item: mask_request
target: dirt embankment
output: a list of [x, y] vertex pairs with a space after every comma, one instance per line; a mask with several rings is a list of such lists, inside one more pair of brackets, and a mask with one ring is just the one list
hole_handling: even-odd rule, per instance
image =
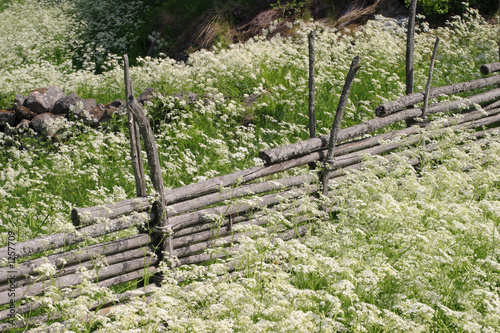
[[[294, 33], [291, 29], [286, 28], [285, 23], [300, 18], [307, 19], [312, 18], [325, 24], [339, 29], [350, 28], [363, 24], [368, 20], [379, 14], [389, 17], [405, 16], [407, 11], [403, 0], [359, 0], [349, 1], [335, 0], [287, 1], [256, 0], [253, 6], [245, 7], [236, 1], [234, 5], [221, 8], [214, 7], [200, 14], [190, 22], [180, 19], [171, 13], [161, 12], [158, 24], [159, 30], [169, 41], [169, 47], [164, 51], [170, 56], [180, 60], [185, 60], [192, 52], [202, 48], [210, 49], [215, 42], [226, 44], [241, 42], [261, 33], [275, 20], [281, 20], [276, 32], [286, 36]], [[153, 44], [149, 49], [150, 54], [157, 50]]]

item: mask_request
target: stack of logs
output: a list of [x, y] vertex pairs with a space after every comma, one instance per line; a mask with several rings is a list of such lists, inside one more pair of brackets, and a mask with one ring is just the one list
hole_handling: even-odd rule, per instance
[[[238, 226], [265, 226], [283, 240], [305, 235], [315, 215], [303, 209], [303, 203], [310, 203], [319, 189], [317, 176], [313, 173], [267, 181], [262, 178], [294, 168], [322, 161], [326, 155], [327, 135], [260, 152], [264, 165], [254, 167], [164, 192], [169, 224], [174, 233], [172, 240], [173, 256], [178, 258], [178, 265], [203, 264], [238, 250], [238, 243], [243, 236], [252, 237], [251, 231], [239, 231]], [[77, 231], [47, 236], [16, 244], [16, 259], [20, 261], [14, 269], [7, 267], [0, 268], [0, 305], [6, 306], [25, 297], [42, 294], [47, 286], [54, 285], [64, 288], [81, 282], [80, 268], [94, 269], [105, 256], [107, 265], [99, 269], [99, 285], [108, 287], [144, 278], [142, 290], [146, 293], [153, 291], [154, 284], [148, 284], [148, 277], [157, 272], [159, 239], [147, 227], [154, 218], [151, 214], [153, 197], [145, 196], [103, 206], [72, 209], [72, 219]], [[338, 141], [343, 143], [337, 146], [331, 179], [342, 177], [346, 169], [360, 169], [363, 155], [385, 154], [421, 143], [420, 127], [430, 127], [432, 122], [387, 133], [356, 139], [396, 123], [421, 116], [422, 110], [417, 107], [407, 108], [423, 101], [424, 93], [415, 93], [380, 106], [375, 110], [378, 117], [338, 132]], [[447, 118], [440, 117], [441, 126], [456, 129], [480, 129], [471, 135], [478, 140], [500, 124], [500, 87], [486, 92], [483, 88], [500, 84], [500, 76], [495, 75], [473, 81], [431, 89], [429, 98], [434, 98], [443, 94], [456, 94], [478, 89], [483, 92], [460, 100], [430, 105], [426, 114], [447, 113]], [[85, 245], [86, 239], [109, 235], [133, 227], [140, 229], [139, 235], [93, 245]], [[58, 268], [55, 281], [48, 281], [36, 268], [45, 263], [50, 263]], [[16, 314], [24, 314], [41, 307], [41, 303], [33, 302], [17, 306]], [[12, 312], [9, 308], [0, 312], [0, 330], [13, 327], [8, 321]], [[14, 327], [33, 325], [48, 318], [42, 315], [15, 322]], [[291, 221], [284, 224], [268, 223], [274, 211]], [[500, 70], [500, 63], [482, 66], [481, 72], [486, 73]], [[438, 138], [443, 133], [443, 129], [427, 130], [426, 139]], [[420, 161], [404, 150], [396, 154], [410, 156], [410, 163], [416, 165]], [[8, 247], [0, 248], [0, 257], [8, 258]], [[402, 137], [406, 139], [383, 145], [380, 142]], [[15, 283], [15, 296], [9, 295], [11, 283]], [[121, 300], [128, 300], [129, 292], [117, 296]], [[221, 251], [208, 253], [206, 249], [221, 247]], [[451, 113], [460, 109], [460, 118]], [[54, 253], [56, 249], [68, 249], [64, 252]], [[40, 258], [47, 251], [53, 254]], [[426, 145], [425, 149], [432, 149], [434, 145]], [[475, 109], [478, 104], [483, 105], [480, 110]]]

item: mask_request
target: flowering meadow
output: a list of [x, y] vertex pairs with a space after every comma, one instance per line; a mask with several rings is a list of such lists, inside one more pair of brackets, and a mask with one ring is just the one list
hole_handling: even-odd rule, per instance
[[[310, 223], [310, 231], [302, 238], [284, 242], [262, 229], [257, 239], [244, 238], [239, 252], [224, 261], [234, 262], [239, 270], [229, 275], [223, 262], [212, 265], [208, 271], [200, 265], [173, 269], [163, 265], [164, 282], [149, 298], [137, 291], [131, 301], [104, 314], [87, 310], [97, 300], [106, 303], [134, 284], [107, 289], [87, 280], [71, 290], [55, 288], [37, 299], [47, 306], [44, 311], [61, 319], [32, 328], [33, 332], [63, 331], [84, 332], [267, 332], [500, 332], [500, 132], [491, 132], [483, 145], [462, 149], [457, 144], [469, 142], [469, 133], [446, 131], [432, 153], [418, 147], [411, 153], [424, 159], [419, 169], [409, 166], [407, 158], [367, 157], [363, 169], [333, 183], [336, 193], [327, 203], [336, 209], [329, 216], [318, 213], [318, 202], [309, 202], [310, 209], [320, 215]], [[308, 138], [307, 33], [313, 29], [316, 33], [317, 128], [320, 135], [328, 133], [351, 58], [360, 54], [362, 67], [356, 77], [344, 118], [344, 128], [374, 117], [375, 106], [404, 95], [406, 21], [378, 16], [356, 31], [339, 31], [311, 21], [287, 23], [294, 35], [286, 38], [275, 34], [279, 21], [248, 42], [194, 52], [184, 64], [164, 56], [136, 58], [131, 74], [137, 97], [146, 87], [154, 87], [159, 95], [145, 107], [155, 132], [166, 188], [173, 188], [263, 163], [256, 157], [258, 151]], [[22, 0], [0, 6], [0, 107], [10, 107], [16, 94], [52, 84], [103, 104], [124, 97], [122, 53], [132, 54], [143, 36], [146, 23], [140, 18], [149, 8], [141, 1]], [[70, 217], [70, 209], [109, 203], [134, 197], [135, 191], [125, 119], [117, 118], [97, 129], [78, 121], [70, 121], [53, 142], [40, 139], [30, 131], [11, 136], [0, 133], [0, 243], [4, 247], [11, 232], [18, 242], [57, 232], [74, 230]], [[448, 85], [481, 77], [479, 66], [498, 59], [498, 27], [486, 23], [473, 9], [460, 17], [455, 17], [443, 27], [432, 30], [421, 17], [417, 28], [415, 62], [415, 91], [423, 90], [436, 35], [442, 40], [434, 69], [433, 86]], [[87, 240], [87, 244], [138, 233], [134, 228], [113, 235]], [[50, 277], [55, 271], [50, 265], [39, 270]], [[308, 168], [297, 168], [288, 174], [308, 173]], [[75, 290], [81, 294], [75, 298], [61, 297]], [[195, 94], [193, 101], [174, 93]], [[183, 274], [182, 284], [173, 278]], [[80, 271], [86, 278], [91, 272]], [[154, 188], [147, 184], [149, 194]]]

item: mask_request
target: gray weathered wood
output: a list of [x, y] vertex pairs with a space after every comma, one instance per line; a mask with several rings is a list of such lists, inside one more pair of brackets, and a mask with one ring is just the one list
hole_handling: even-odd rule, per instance
[[[194, 210], [232, 198], [237, 198], [252, 193], [256, 194], [263, 193], [276, 188], [275, 184], [280, 183], [283, 188], [300, 185], [302, 175], [290, 178], [254, 184], [203, 196], [178, 203], [168, 207], [169, 213], [172, 216]], [[146, 198], [133, 198], [109, 205], [84, 208], [74, 208], [73, 213], [73, 221], [84, 220], [87, 215], [87, 220], [95, 221], [101, 216], [111, 218], [137, 211], [149, 210], [150, 206]], [[326, 156], [327, 150], [315, 152], [277, 164], [260, 167], [253, 167], [236, 173], [245, 181], [249, 181], [317, 161], [323, 160]], [[410, 127], [405, 129], [350, 142], [339, 145], [336, 149], [336, 156], [377, 145], [380, 140], [389, 140], [400, 135], [408, 135], [416, 132], [415, 128]], [[464, 114], [461, 121], [468, 121], [486, 116], [483, 112], [475, 111]], [[232, 174], [230, 178], [222, 177], [215, 178], [227, 187], [237, 182], [237, 177]], [[500, 106], [500, 102], [484, 109], [492, 111], [487, 113], [491, 115], [497, 113], [494, 108]], [[206, 189], [203, 185], [211, 186], [204, 182], [188, 185], [188, 187], [198, 184], [201, 192]], [[450, 117], [450, 125], [458, 119]], [[182, 187], [174, 190], [180, 192], [187, 187]], [[166, 197], [170, 196], [167, 190]]]
[[434, 64], [437, 53], [438, 46], [440, 41], [439, 36], [436, 39], [431, 59], [431, 63], [430, 65], [428, 78], [425, 91], [424, 94], [424, 105], [422, 111], [422, 117], [425, 117], [427, 112], [429, 96], [429, 93], [431, 85], [434, 67]]
[[[41, 316], [25, 318], [23, 320], [17, 321], [12, 325], [9, 323], [0, 323], [0, 331], [8, 329], [19, 328], [25, 328], [31, 326], [38, 325], [45, 322], [49, 319], [49, 315], [41, 315]], [[126, 282], [132, 281], [143, 276], [146, 274], [153, 274], [157, 269], [153, 267], [148, 267], [148, 268], [125, 274], [105, 280], [106, 281], [113, 281], [112, 284], [108, 282], [109, 286], [115, 285]], [[154, 290], [158, 288], [155, 284], [150, 284], [141, 288], [124, 292], [125, 293], [116, 294], [115, 297], [120, 303], [127, 301], [136, 295], [136, 291], [138, 290], [142, 291], [145, 295], [151, 294]], [[35, 311], [43, 307], [45, 303], [37, 301], [21, 305], [16, 308], [16, 313], [21, 315], [26, 313]], [[99, 308], [103, 305], [101, 301], [96, 301], [89, 308], [91, 311]], [[0, 321], [8, 318], [8, 310], [0, 311]], [[62, 317], [57, 313], [52, 313], [49, 320], [57, 320]], [[81, 293], [77, 292], [70, 296], [70, 298], [77, 298]], [[100, 282], [99, 286], [103, 286]], [[121, 278], [118, 281], [117, 278]]]
[[[249, 214], [238, 214], [237, 216], [231, 215], [220, 222], [220, 227], [226, 227], [231, 224], [236, 224], [247, 221], [253, 219], [261, 218], [267, 214], [274, 212], [280, 212], [284, 214], [288, 211], [292, 211], [300, 205], [300, 201], [293, 201], [288, 203], [280, 204], [271, 207], [267, 207], [263, 210], [256, 212], [252, 212]], [[174, 237], [174, 243], [176, 238], [183, 237], [187, 235], [192, 235], [201, 232], [213, 229], [213, 223], [201, 223], [191, 227], [187, 227], [175, 232]], [[310, 178], [301, 185], [309, 184], [315, 181], [318, 178], [310, 174]], [[312, 195], [310, 198], [312, 199]]]
[[[377, 146], [335, 158], [332, 169], [337, 169], [342, 168], [361, 162], [364, 155], [380, 155], [403, 147], [407, 147], [421, 142], [422, 138], [419, 134], [408, 137], [401, 141]], [[473, 121], [460, 124], [452, 127], [454, 129], [472, 129], [496, 123], [500, 121], [500, 115], [493, 116]], [[444, 129], [439, 129], [426, 132], [426, 138], [430, 139], [438, 137], [442, 135], [446, 132]]]
[[[122, 252], [106, 255], [106, 261], [108, 265], [112, 265], [117, 263], [139, 258], [146, 256], [148, 252], [152, 252], [152, 248], [144, 247], [145, 248], [134, 249]], [[56, 270], [55, 276], [59, 279], [64, 276], [76, 273], [78, 269], [83, 268], [92, 269], [96, 262], [91, 259], [89, 260], [71, 265], [66, 265], [60, 269]], [[28, 286], [38, 282], [45, 281], [49, 279], [43, 276], [40, 276], [36, 273], [28, 278], [20, 278], [16, 279], [16, 289], [20, 287]], [[0, 285], [0, 292], [4, 291], [10, 288], [8, 284]]]
[[311, 193], [317, 190], [317, 185], [310, 185], [307, 187], [299, 188], [285, 191], [279, 193], [266, 195], [255, 199], [250, 199], [245, 203], [239, 203], [209, 208], [194, 212], [172, 217], [170, 221], [172, 230], [176, 231], [197, 224], [205, 222], [212, 222], [211, 216], [217, 215], [221, 216], [225, 216], [242, 213], [254, 210], [255, 208], [262, 207], [279, 203], [286, 199], [290, 200], [301, 196], [305, 194]]
[[415, 41], [414, 37], [415, 33], [415, 24], [416, 14], [417, 0], [412, 0], [410, 4], [408, 19], [407, 28], [407, 34], [406, 57], [406, 94], [408, 95], [413, 93], [414, 77], [414, 47]]
[[[184, 257], [179, 259], [180, 265], [199, 264], [204, 262], [218, 258], [222, 258], [226, 257], [226, 252], [233, 253], [238, 252], [240, 248], [238, 245], [229, 247], [225, 247], [223, 252], [219, 253], [206, 253], [196, 254]], [[308, 227], [304, 225], [296, 228], [288, 230], [277, 235], [276, 239], [279, 238], [285, 240], [289, 240], [295, 237], [301, 237], [305, 235], [308, 229]]]
[[[215, 230], [209, 230], [191, 234], [178, 238], [174, 238], [173, 245], [175, 250], [176, 249], [189, 246], [204, 241], [210, 240], [216, 238], [225, 236], [232, 233], [232, 229], [230, 230], [226, 227], [227, 225], [221, 225], [219, 229]], [[233, 224], [233, 226], [246, 226], [250, 225], [259, 226], [264, 225], [269, 223], [269, 216], [263, 216], [261, 217]], [[292, 218], [292, 223], [297, 223], [304, 222], [310, 219], [310, 217], [304, 215], [296, 218]], [[298, 213], [296, 209], [290, 209], [282, 212], [283, 217], [289, 217], [297, 214]]]
[[486, 75], [490, 74], [494, 72], [500, 71], [500, 62], [495, 62], [497, 63], [493, 63], [482, 65], [480, 68], [480, 70], [482, 74]]
[[[104, 267], [99, 270], [99, 279], [104, 279], [132, 271], [136, 271], [145, 267], [153, 265], [157, 263], [156, 257], [145, 256], [145, 257], [123, 262]], [[43, 293], [45, 289], [52, 285], [52, 283], [39, 282], [28, 286], [21, 286], [16, 288], [16, 293], [14, 297], [9, 297], [9, 291], [0, 292], [0, 305], [9, 303], [11, 299], [15, 301], [30, 296], [38, 295]], [[80, 274], [69, 274], [71, 275], [66, 275], [54, 281], [56, 287], [63, 288], [73, 285], [78, 284], [82, 282], [82, 278]]]
[[[435, 98], [441, 95], [451, 95], [463, 92], [486, 87], [491, 85], [500, 84], [500, 76], [490, 76], [492, 77], [483, 78], [471, 81], [456, 84], [447, 86], [438, 87], [430, 89], [429, 98]], [[407, 107], [424, 101], [425, 96], [425, 92], [419, 92], [408, 95], [396, 100], [381, 105], [376, 108], [375, 112], [378, 117], [384, 117], [399, 111]]]
[[124, 54], [124, 71], [125, 91], [127, 110], [128, 121], [127, 123], [129, 131], [132, 163], [135, 181], [136, 183], [136, 193], [138, 197], [142, 197], [146, 195], [146, 189], [145, 178], [141, 150], [140, 138], [136, 130], [136, 125], [132, 114], [130, 110], [128, 96], [133, 95], [133, 88], [129, 79], [129, 62], [127, 54]]
[[[267, 164], [277, 163], [299, 155], [307, 154], [320, 149], [326, 146], [329, 139], [329, 135], [325, 135], [320, 137], [310, 139], [260, 152], [259, 155]], [[419, 117], [422, 113], [421, 108], [414, 108], [401, 111], [384, 117], [372, 119], [360, 124], [344, 129], [339, 132], [338, 141], [340, 142], [355, 138], [387, 126], [409, 118]], [[454, 110], [462, 106], [469, 107], [481, 103], [487, 102], [500, 97], [500, 90], [499, 88], [464, 99], [456, 101], [435, 104], [429, 107], [428, 114], [432, 114]]]
[[338, 134], [340, 130], [341, 123], [346, 105], [349, 98], [351, 88], [355, 77], [360, 67], [359, 62], [359, 56], [353, 57], [353, 59], [348, 73], [344, 85], [337, 108], [329, 139], [327, 156], [325, 160], [325, 166], [322, 175], [321, 179], [323, 188], [323, 194], [325, 195], [328, 187], [329, 175], [329, 166], [333, 163], [333, 159], [335, 147], [337, 143]]
[[[79, 229], [74, 232], [64, 232], [41, 237], [16, 244], [16, 257], [21, 258], [48, 250], [54, 249], [81, 242], [90, 237], [97, 237], [117, 231], [123, 230], [131, 227], [140, 225], [149, 221], [149, 214], [142, 213], [120, 217], [116, 219], [99, 224], [89, 226]], [[7, 258], [8, 247], [0, 248], [0, 258]]]
[[125, 238], [103, 243], [93, 245], [65, 252], [55, 254], [40, 258], [29, 260], [19, 263], [15, 270], [13, 272], [7, 267], [0, 268], [0, 283], [5, 283], [9, 277], [13, 276], [17, 278], [34, 273], [35, 268], [45, 263], [49, 263], [59, 268], [63, 266], [69, 266], [78, 263], [84, 262], [97, 255], [102, 255], [106, 256], [111, 254], [125, 251], [140, 247], [145, 247], [150, 241], [149, 235], [145, 234], [141, 234], [139, 235]]
[[[163, 228], [163, 230], [168, 230], [169, 223], [168, 220], [168, 215], [166, 211], [166, 203], [164, 187], [160, 162], [157, 146], [153, 134], [149, 121], [141, 107], [133, 95], [127, 96], [129, 109], [134, 116], [134, 120], [138, 124], [141, 135], [143, 139], [146, 152], [148, 158], [148, 162], [150, 173], [150, 177], [157, 194], [159, 196], [156, 201], [156, 216], [157, 224]], [[173, 249], [171, 244], [172, 238], [170, 234], [167, 234], [163, 241], [163, 252], [166, 253], [171, 254]], [[130, 79], [126, 77], [126, 82], [130, 82]]]
[[316, 137], [316, 127], [315, 104], [315, 72], [314, 74], [315, 66], [315, 33], [313, 29], [308, 35], [309, 49], [309, 132], [310, 138]]

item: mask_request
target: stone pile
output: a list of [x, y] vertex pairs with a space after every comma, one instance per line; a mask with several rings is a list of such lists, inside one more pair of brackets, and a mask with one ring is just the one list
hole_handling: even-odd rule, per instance
[[60, 87], [53, 85], [47, 87], [35, 89], [30, 92], [28, 96], [16, 95], [13, 105], [12, 110], [0, 110], [0, 131], [11, 132], [18, 132], [24, 129], [31, 128], [39, 134], [48, 138], [52, 138], [60, 130], [67, 125], [69, 120], [82, 119], [87, 123], [93, 126], [99, 126], [99, 124], [110, 120], [113, 114], [117, 113], [121, 114], [125, 112], [126, 107], [124, 102], [119, 99], [105, 105], [98, 104], [95, 99], [83, 99], [73, 92], [66, 96]]

